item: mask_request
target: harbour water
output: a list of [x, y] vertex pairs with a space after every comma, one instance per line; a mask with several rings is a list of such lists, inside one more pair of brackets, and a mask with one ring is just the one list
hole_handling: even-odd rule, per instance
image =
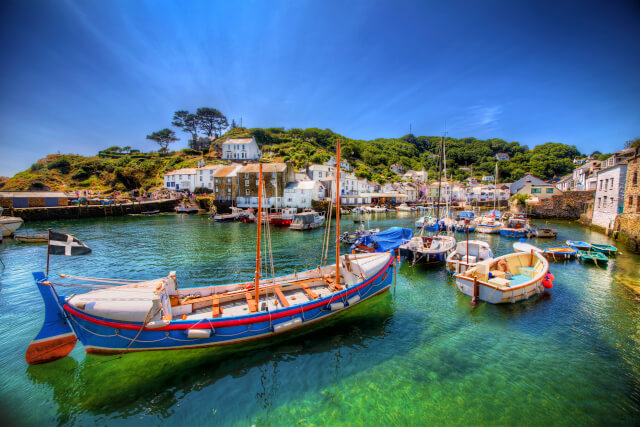
[[[0, 247], [0, 256], [6, 267], [0, 267], [0, 420], [22, 425], [93, 424], [124, 425], [376, 425], [475, 424], [636, 425], [640, 419], [640, 298], [624, 285], [640, 283], [640, 257], [625, 252], [602, 268], [571, 262], [550, 266], [556, 280], [550, 293], [518, 304], [469, 306], [470, 299], [459, 292], [444, 269], [404, 265], [398, 272], [395, 290], [363, 303], [312, 330], [272, 341], [226, 348], [128, 354], [121, 357], [86, 355], [80, 343], [67, 358], [46, 365], [27, 366], [23, 354], [42, 324], [42, 303], [30, 272], [45, 270], [46, 246], [20, 244], [7, 239]], [[88, 257], [51, 257], [52, 273], [135, 279], [160, 278], [175, 269], [180, 287], [228, 283], [252, 278], [255, 259], [255, 226], [239, 223], [219, 224], [203, 216], [164, 215], [29, 223], [29, 231], [42, 232], [48, 227], [75, 235], [94, 250]], [[304, 233], [272, 228], [273, 250], [277, 275], [312, 268], [320, 263], [323, 229]], [[606, 237], [569, 222], [548, 222], [560, 231], [558, 238], [611, 243]], [[413, 226], [414, 216], [392, 213], [373, 216], [370, 227]], [[497, 256], [510, 252], [514, 240], [494, 235], [474, 236], [490, 242]], [[348, 215], [342, 222], [342, 230], [354, 230], [358, 227]], [[544, 246], [555, 241], [533, 239], [532, 243]]]

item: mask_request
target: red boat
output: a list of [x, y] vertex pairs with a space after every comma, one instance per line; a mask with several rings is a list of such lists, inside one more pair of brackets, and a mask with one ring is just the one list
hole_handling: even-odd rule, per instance
[[294, 217], [297, 212], [297, 208], [284, 208], [281, 212], [269, 215], [269, 222], [275, 226], [284, 227], [289, 227], [291, 224]]

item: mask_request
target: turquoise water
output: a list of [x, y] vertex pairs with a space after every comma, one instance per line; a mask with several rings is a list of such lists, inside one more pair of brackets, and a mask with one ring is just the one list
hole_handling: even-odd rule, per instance
[[[7, 267], [0, 270], [0, 413], [0, 419], [16, 424], [137, 425], [258, 425], [521, 424], [637, 424], [640, 419], [640, 299], [622, 283], [639, 283], [640, 257], [624, 253], [603, 268], [572, 263], [551, 265], [556, 278], [550, 294], [513, 305], [480, 304], [473, 309], [443, 269], [404, 265], [398, 272], [396, 290], [361, 304], [315, 329], [277, 340], [222, 349], [136, 353], [121, 357], [86, 355], [80, 343], [67, 358], [49, 364], [29, 367], [24, 360], [24, 352], [42, 324], [42, 304], [30, 272], [46, 268], [45, 246], [3, 242], [0, 257]], [[47, 227], [74, 234], [93, 249], [93, 254], [85, 257], [52, 257], [52, 272], [104, 277], [149, 279], [176, 270], [180, 287], [251, 280], [255, 258], [255, 225], [214, 223], [205, 216], [180, 216], [163, 215], [27, 224], [31, 232], [45, 231]], [[319, 264], [323, 230], [305, 233], [276, 229], [272, 230], [276, 274], [312, 268]], [[612, 244], [606, 237], [568, 222], [549, 222], [560, 230], [559, 240], [573, 239]], [[414, 220], [410, 215], [380, 214], [370, 223], [371, 227], [411, 226]], [[483, 235], [498, 255], [508, 253], [514, 240]], [[348, 216], [341, 222], [344, 231], [358, 228]]]

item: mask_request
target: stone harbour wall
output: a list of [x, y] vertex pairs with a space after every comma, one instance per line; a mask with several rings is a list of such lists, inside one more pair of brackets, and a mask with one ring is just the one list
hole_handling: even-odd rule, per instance
[[595, 191], [571, 191], [545, 199], [541, 199], [539, 203], [534, 205], [528, 205], [529, 214], [532, 218], [555, 219], [566, 219], [575, 220], [580, 219], [581, 215], [584, 214], [593, 203]]
[[173, 212], [175, 207], [179, 202], [178, 198], [166, 200], [150, 201], [103, 206], [98, 205], [78, 206], [45, 207], [31, 208], [13, 208], [3, 214], [22, 218], [26, 222], [31, 221], [88, 218], [116, 216], [122, 216], [132, 214], [139, 214], [142, 212], [158, 210], [162, 212]]
[[636, 253], [640, 253], [640, 214], [619, 214], [616, 218], [614, 225], [613, 237], [625, 244], [629, 250]]

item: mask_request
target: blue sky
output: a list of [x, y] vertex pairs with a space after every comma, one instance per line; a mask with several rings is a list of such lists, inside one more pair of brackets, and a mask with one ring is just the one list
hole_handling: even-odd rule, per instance
[[[549, 141], [575, 144], [582, 152], [613, 151], [640, 134], [640, 9], [638, 1], [413, 1], [145, 1], [52, 1], [10, 0], [0, 3], [0, 41], [4, 58], [0, 66], [0, 175], [13, 175], [50, 152], [91, 154], [111, 145], [130, 146], [146, 151], [158, 148], [144, 136], [169, 125], [174, 110], [212, 106], [249, 127], [327, 127], [351, 138], [398, 137], [407, 133], [411, 122], [415, 135], [440, 135], [446, 129], [452, 137], [502, 138], [531, 146]], [[186, 134], [174, 147], [186, 146]]]

